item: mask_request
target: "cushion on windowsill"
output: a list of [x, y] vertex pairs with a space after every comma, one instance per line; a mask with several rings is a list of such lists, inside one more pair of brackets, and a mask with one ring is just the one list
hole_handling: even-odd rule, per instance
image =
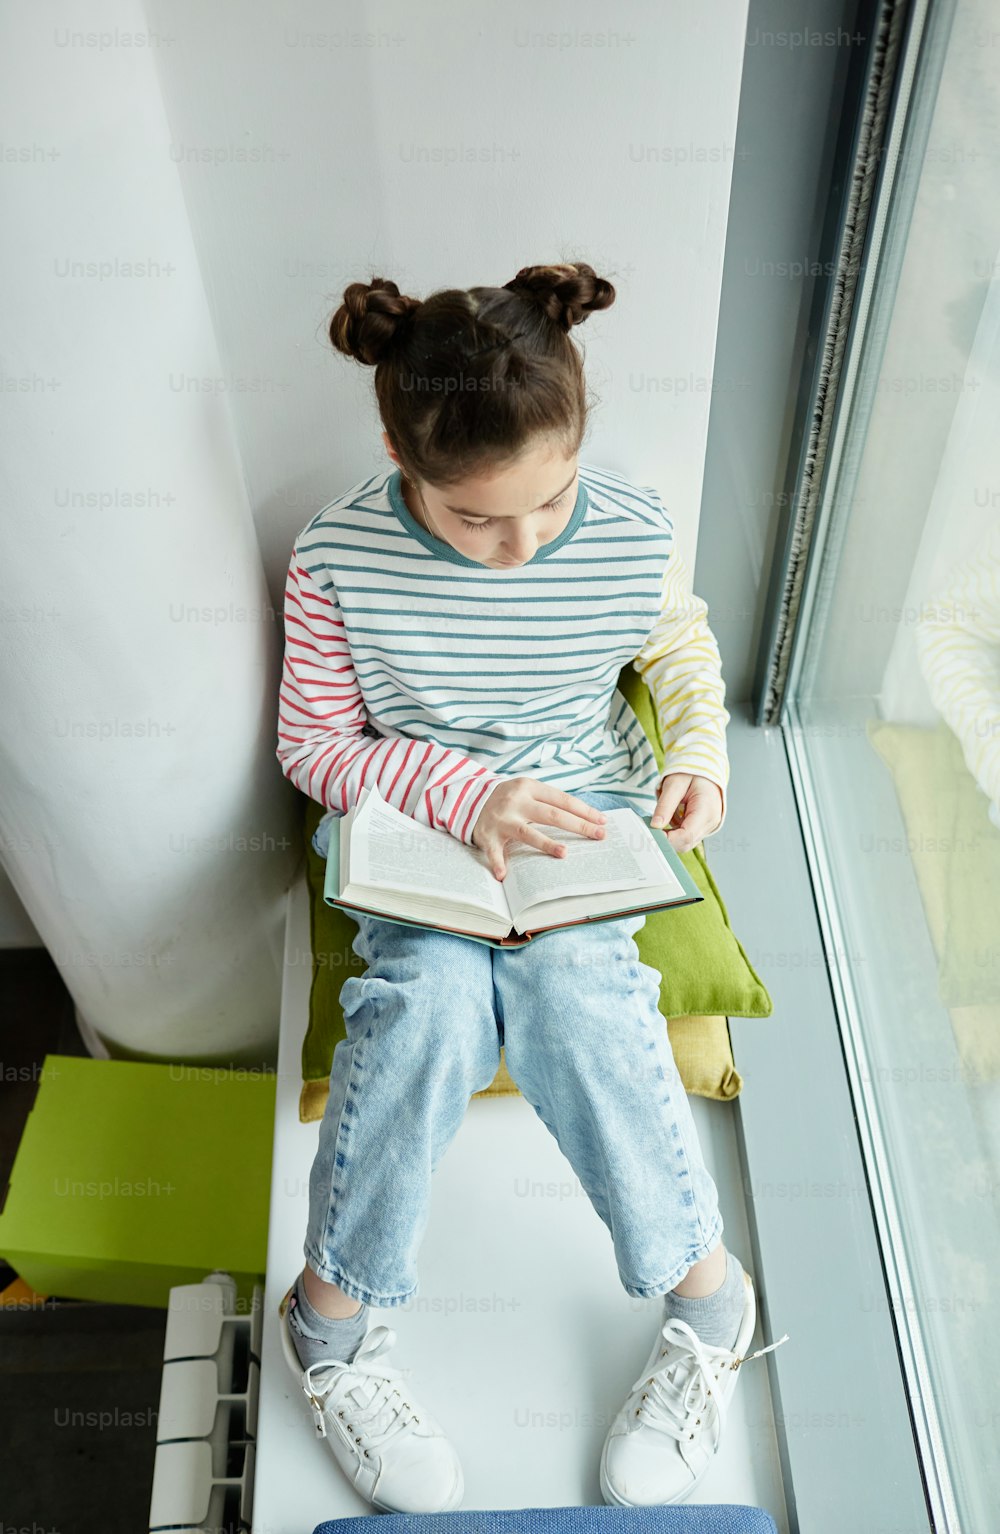
[[[743, 1083], [733, 1060], [727, 1017], [770, 1017], [773, 1002], [730, 925], [727, 910], [710, 871], [702, 843], [680, 857], [704, 897], [698, 904], [650, 914], [635, 939], [641, 960], [661, 974], [660, 1005], [681, 1079], [688, 1093], [726, 1101], [738, 1095]], [[302, 1050], [303, 1089], [300, 1098], [300, 1119], [304, 1122], [323, 1117], [335, 1045], [346, 1036], [339, 996], [346, 977], [365, 973], [366, 965], [352, 950], [357, 924], [347, 912], [327, 905], [323, 897], [325, 862], [312, 846], [312, 837], [325, 809], [302, 794], [313, 966], [309, 1023]], [[660, 771], [664, 771], [664, 756], [651, 693], [631, 664], [622, 669], [618, 685], [649, 737]], [[503, 1095], [517, 1092], [501, 1054], [500, 1068], [492, 1085], [477, 1095]]]
[[479, 1511], [463, 1509], [435, 1514], [383, 1513], [333, 1518], [315, 1527], [311, 1534], [777, 1534], [777, 1526], [770, 1513], [761, 1507], [728, 1502], [724, 1504], [611, 1506], [550, 1506]]
[[960, 1056], [981, 1080], [1000, 1078], [1000, 949], [997, 942], [997, 912], [1000, 908], [1000, 831], [989, 816], [990, 801], [979, 787], [966, 764], [960, 742], [943, 719], [930, 728], [877, 720], [868, 721], [868, 739], [891, 772], [907, 835], [907, 848], [914, 868], [937, 961], [939, 998], [949, 1012]]

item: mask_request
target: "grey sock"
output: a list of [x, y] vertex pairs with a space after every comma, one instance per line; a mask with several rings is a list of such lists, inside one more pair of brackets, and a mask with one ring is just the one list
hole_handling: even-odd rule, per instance
[[318, 1312], [306, 1296], [300, 1273], [289, 1298], [288, 1321], [295, 1348], [304, 1369], [319, 1361], [351, 1361], [365, 1337], [370, 1307], [363, 1303], [355, 1314], [345, 1318], [331, 1319]]
[[697, 1298], [681, 1297], [670, 1291], [665, 1295], [664, 1306], [665, 1318], [678, 1318], [690, 1325], [702, 1341], [715, 1346], [730, 1348], [734, 1346], [742, 1320], [745, 1290], [742, 1264], [727, 1250], [727, 1266], [725, 1279], [719, 1288], [708, 1295]]

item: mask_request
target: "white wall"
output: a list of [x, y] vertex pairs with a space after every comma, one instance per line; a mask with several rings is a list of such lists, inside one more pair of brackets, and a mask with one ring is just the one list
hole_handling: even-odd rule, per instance
[[0, 949], [34, 948], [44, 946], [40, 937], [4, 870], [0, 867]]
[[255, 0], [147, 0], [150, 26], [177, 39], [156, 52], [181, 176], [226, 369], [268, 386], [232, 397], [241, 453], [272, 595], [279, 605], [292, 539], [318, 508], [385, 462], [372, 395], [372, 373], [331, 351], [324, 325], [348, 282], [386, 275], [417, 297], [443, 287], [504, 283], [526, 263], [585, 259], [618, 288], [616, 305], [573, 332], [587, 352], [589, 385], [602, 400], [581, 456], [658, 486], [694, 559], [746, 19], [746, 0], [717, 0], [706, 9], [673, 0], [494, 5], [490, 0], [281, 5]]
[[83, 1021], [114, 1054], [246, 1062], [270, 1059], [277, 1037], [284, 893], [300, 850], [292, 836], [292, 792], [275, 768], [273, 700], [280, 656], [276, 623], [239, 617], [266, 607], [267, 593], [225, 394], [177, 388], [177, 379], [219, 375], [221, 370], [149, 49], [62, 45], [61, 28], [145, 27], [137, 0], [112, 6], [24, 7], [5, 15], [0, 86], [3, 146], [28, 152], [3, 162], [4, 442], [5, 507], [0, 529], [5, 622], [0, 627], [0, 854], [15, 890], [73, 995]]

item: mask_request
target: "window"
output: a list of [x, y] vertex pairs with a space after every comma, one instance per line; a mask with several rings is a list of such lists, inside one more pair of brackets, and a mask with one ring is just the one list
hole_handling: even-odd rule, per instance
[[[802, 598], [781, 720], [793, 766], [814, 881], [834, 970], [842, 1040], [916, 1434], [936, 1528], [993, 1528], [1000, 1499], [1000, 1332], [996, 1297], [1000, 1258], [1000, 185], [1000, 16], [986, 4], [960, 4], [930, 13], [904, 118], [899, 110], [899, 160], [883, 183], [883, 231], [858, 305]], [[887, 1304], [885, 1294], [845, 1296], [841, 1323], [849, 1326], [851, 1305]]]

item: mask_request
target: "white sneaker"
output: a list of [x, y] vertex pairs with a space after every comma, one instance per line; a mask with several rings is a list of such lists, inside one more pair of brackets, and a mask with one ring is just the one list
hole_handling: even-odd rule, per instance
[[279, 1304], [282, 1350], [312, 1409], [317, 1436], [325, 1439], [338, 1464], [356, 1491], [379, 1510], [390, 1512], [428, 1513], [453, 1510], [460, 1505], [464, 1492], [463, 1472], [456, 1452], [436, 1420], [399, 1385], [404, 1371], [386, 1365], [383, 1355], [396, 1344], [396, 1332], [381, 1324], [368, 1331], [352, 1361], [322, 1360], [303, 1370], [289, 1327], [288, 1306], [294, 1283]]
[[[635, 1383], [606, 1436], [600, 1467], [600, 1485], [606, 1504], [636, 1507], [684, 1501], [704, 1474], [720, 1444], [727, 1408], [756, 1325], [756, 1303], [753, 1282], [744, 1270], [744, 1312], [733, 1350], [705, 1344], [687, 1323], [673, 1317], [663, 1323], [642, 1376]], [[788, 1340], [787, 1333], [778, 1341], [748, 1356], [755, 1359]]]

